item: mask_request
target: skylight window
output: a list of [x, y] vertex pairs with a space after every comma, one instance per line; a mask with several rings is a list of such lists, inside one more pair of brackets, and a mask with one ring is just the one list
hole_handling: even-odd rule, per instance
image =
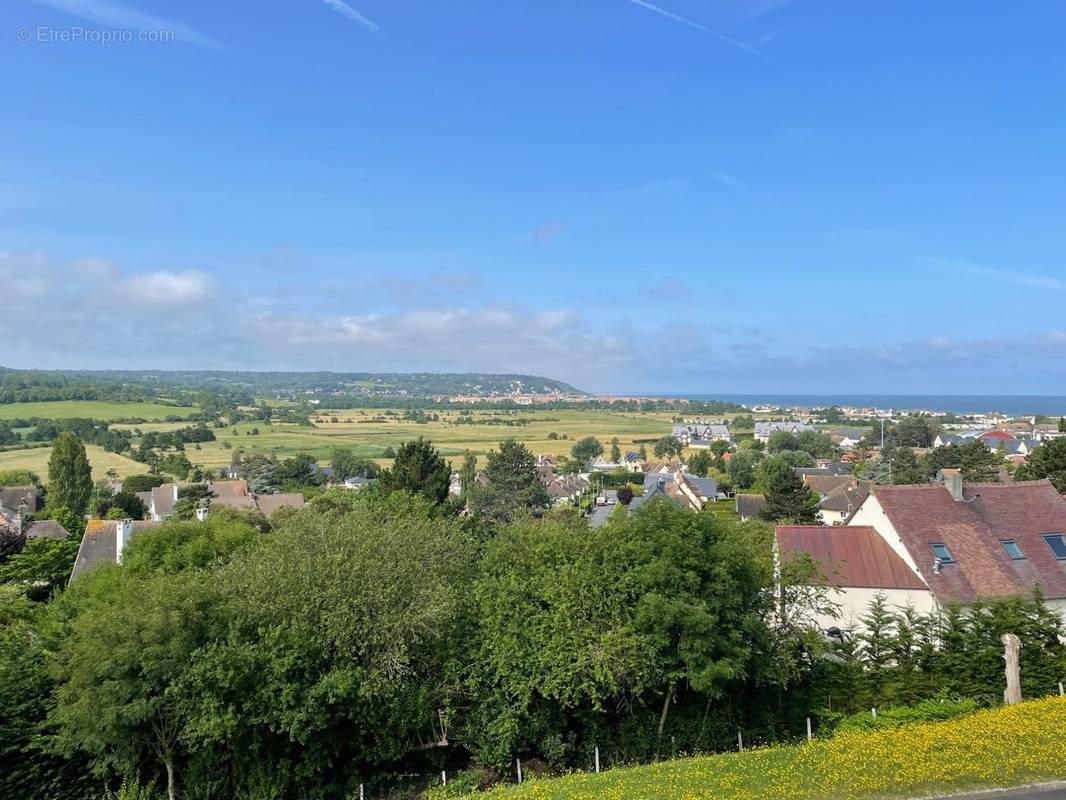
[[1043, 534], [1043, 538], [1058, 560], [1066, 560], [1066, 535], [1059, 533], [1053, 533], [1049, 534]]
[[1014, 539], [1001, 541], [1001, 544], [1009, 557], [1014, 560], [1023, 560], [1026, 558], [1020, 547]]
[[942, 563], [946, 564], [956, 562], [950, 550], [946, 544], [940, 543], [934, 543], [931, 546], [935, 556]]

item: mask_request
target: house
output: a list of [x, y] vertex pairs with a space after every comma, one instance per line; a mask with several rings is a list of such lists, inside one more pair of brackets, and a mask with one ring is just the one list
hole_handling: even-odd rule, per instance
[[644, 472], [644, 461], [637, 452], [627, 451], [623, 457], [623, 461], [626, 471], [636, 474]]
[[699, 511], [708, 503], [717, 501], [717, 484], [715, 480], [690, 474], [680, 468], [672, 473], [662, 474], [646, 474], [644, 484], [645, 494], [659, 490], [692, 510]]
[[626, 470], [624, 463], [614, 462], [602, 456], [598, 456], [590, 463], [590, 470], [597, 472], [610, 472]]
[[23, 523], [24, 516], [39, 511], [41, 506], [36, 487], [31, 485], [12, 487], [0, 487], [0, 516], [13, 526], [21, 530]]
[[70, 532], [62, 525], [54, 520], [38, 520], [27, 523], [24, 527], [23, 530], [27, 540], [32, 539], [43, 538], [55, 540], [64, 540], [69, 538]]
[[232, 466], [225, 466], [219, 469], [218, 473], [220, 478], [227, 480], [235, 480], [241, 478], [240, 467], [231, 465]]
[[789, 560], [804, 554], [812, 559], [821, 572], [816, 585], [835, 587], [827, 597], [839, 607], [835, 614], [819, 614], [812, 621], [822, 630], [837, 627], [847, 629], [861, 628], [861, 619], [868, 611], [869, 605], [877, 594], [884, 594], [891, 608], [899, 610], [909, 607], [921, 612], [931, 612], [934, 608], [933, 597], [925, 583], [871, 526], [828, 527], [818, 526], [778, 526], [775, 530], [775, 556], [777, 564], [787, 564]]
[[713, 441], [723, 441], [732, 446], [733, 442], [733, 437], [727, 425], [723, 424], [682, 424], [674, 426], [671, 435], [685, 446], [695, 448], [708, 448]]
[[985, 483], [964, 485], [959, 469], [945, 469], [939, 474], [940, 483], [908, 486], [875, 486], [847, 525], [871, 525], [929, 588], [938, 607], [953, 603], [967, 604], [978, 601], [1028, 594], [1039, 583], [1049, 606], [1066, 615], [1066, 501], [1047, 480], [1019, 482], [1009, 484]]
[[590, 483], [588, 479], [578, 474], [569, 474], [571, 475], [557, 476], [553, 475], [547, 480], [542, 476], [548, 494], [552, 501], [553, 505], [558, 506], [576, 503], [589, 487]]
[[761, 510], [766, 506], [766, 499], [762, 494], [744, 493], [737, 493], [735, 499], [736, 513], [741, 521], [747, 521], [756, 517]]
[[814, 467], [800, 467], [794, 468], [794, 472], [803, 479], [809, 476], [851, 476], [853, 469], [853, 465], [845, 462], [826, 462], [821, 465]]
[[[302, 508], [305, 504], [302, 493], [256, 494], [250, 491], [245, 480], [209, 482], [206, 485], [211, 493], [209, 507], [226, 507], [240, 510], [259, 511], [270, 517], [279, 507]], [[148, 519], [153, 522], [163, 521], [172, 516], [182, 488], [191, 484], [167, 483], [154, 488], [149, 492], [137, 494], [145, 501]], [[207, 513], [198, 514], [198, 518], [206, 519]]]
[[71, 582], [101, 563], [120, 564], [125, 547], [134, 536], [155, 526], [157, 523], [143, 521], [123, 520], [105, 520], [93, 519], [88, 521], [82, 538], [70, 578]]
[[816, 431], [815, 427], [809, 424], [800, 422], [780, 421], [756, 421], [754, 427], [754, 436], [757, 441], [768, 442], [773, 433], [784, 432], [790, 433], [794, 435], [806, 431]]
[[[363, 476], [354, 476], [346, 479], [343, 483], [344, 488], [352, 490], [359, 490], [373, 483], [376, 479], [361, 477]], [[456, 496], [461, 492], [461, 485], [459, 482], [458, 473], [454, 473], [452, 481], [449, 486], [449, 494], [453, 493], [453, 488]]]
[[847, 483], [842, 484], [831, 490], [818, 504], [818, 515], [823, 525], [843, 525], [860, 506], [872, 488], [872, 482], [852, 479]]
[[821, 501], [827, 499], [832, 492], [843, 486], [854, 485], [858, 480], [851, 475], [837, 475], [805, 474], [801, 476], [804, 486], [811, 491], [818, 494]]
[[831, 432], [830, 436], [833, 442], [839, 447], [845, 450], [851, 450], [858, 446], [861, 440], [869, 433], [868, 429], [858, 428], [841, 428]]

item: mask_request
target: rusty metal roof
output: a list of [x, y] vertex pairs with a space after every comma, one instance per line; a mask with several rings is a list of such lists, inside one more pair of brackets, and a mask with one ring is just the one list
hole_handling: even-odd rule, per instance
[[812, 526], [777, 526], [776, 533], [778, 548], [783, 561], [795, 553], [807, 553], [821, 566], [829, 583], [843, 587], [886, 589], [911, 589], [920, 590], [928, 588], [877, 532], [873, 527], [864, 526], [836, 527]]

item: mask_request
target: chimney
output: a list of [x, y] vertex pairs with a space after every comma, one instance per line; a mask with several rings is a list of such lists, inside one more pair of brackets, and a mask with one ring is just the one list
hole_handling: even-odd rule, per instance
[[179, 498], [179, 487], [177, 483], [172, 485], [173, 493], [173, 500], [176, 504]]
[[940, 470], [940, 478], [956, 502], [963, 502], [963, 482], [960, 469], [948, 469]]
[[132, 519], [128, 518], [115, 521], [116, 529], [116, 563], [121, 564], [123, 552], [131, 537], [132, 531]]

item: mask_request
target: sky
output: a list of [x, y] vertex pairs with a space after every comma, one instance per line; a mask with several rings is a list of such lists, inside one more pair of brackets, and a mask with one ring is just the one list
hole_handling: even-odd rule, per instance
[[0, 364], [21, 368], [326, 369], [340, 371], [493, 371], [541, 374], [598, 392], [721, 392], [1066, 394], [1066, 3], [1043, 0], [426, 0], [183, 0], [6, 0], [0, 7]]

